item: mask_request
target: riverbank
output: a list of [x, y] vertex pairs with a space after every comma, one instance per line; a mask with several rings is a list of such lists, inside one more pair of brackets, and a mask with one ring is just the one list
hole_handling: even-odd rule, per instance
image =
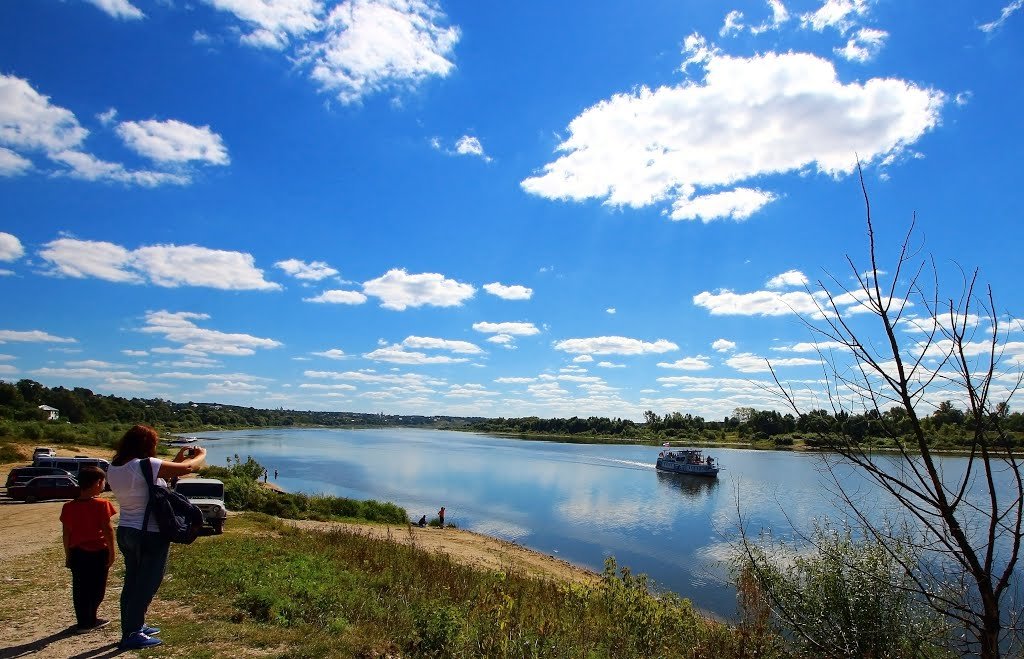
[[[707, 657], [768, 656], [775, 641], [704, 619], [690, 605], [671, 596], [656, 598], [647, 593], [646, 582], [625, 573], [600, 575], [518, 545], [468, 531], [366, 523], [281, 520], [258, 514], [231, 514], [224, 535], [201, 537], [194, 545], [173, 547], [167, 578], [151, 608], [148, 622], [161, 626], [167, 645], [146, 652], [144, 656], [333, 656], [346, 657], [517, 656], [527, 653], [537, 656]], [[69, 572], [63, 569], [59, 512], [63, 502], [24, 504], [4, 499], [0, 503], [0, 583], [5, 584], [5, 597], [0, 599], [0, 656], [79, 657], [112, 656], [118, 636], [117, 605], [123, 571], [120, 556], [115, 564], [100, 615], [116, 623], [86, 635], [73, 635]], [[12, 464], [0, 466], [0, 478], [5, 478]]]

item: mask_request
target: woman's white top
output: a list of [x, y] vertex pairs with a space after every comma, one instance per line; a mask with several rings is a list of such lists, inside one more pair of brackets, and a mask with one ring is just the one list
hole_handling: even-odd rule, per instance
[[[141, 468], [139, 459], [133, 459], [120, 466], [110, 465], [107, 472], [107, 481], [118, 502], [120, 509], [120, 517], [119, 526], [141, 530], [145, 512], [149, 499], [149, 490]], [[154, 483], [166, 487], [166, 480], [157, 477], [162, 461], [152, 457], [150, 461], [153, 472]], [[146, 530], [155, 532], [159, 531], [155, 516], [151, 513]]]

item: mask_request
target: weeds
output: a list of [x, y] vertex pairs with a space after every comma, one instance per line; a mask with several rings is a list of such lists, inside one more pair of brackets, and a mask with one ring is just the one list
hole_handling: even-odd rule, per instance
[[201, 603], [203, 619], [232, 624], [234, 632], [244, 638], [268, 627], [279, 628], [292, 639], [287, 656], [313, 655], [311, 644], [329, 634], [332, 656], [379, 656], [390, 653], [411, 657], [436, 658], [491, 657], [612, 657], [647, 659], [654, 657], [782, 657], [770, 635], [742, 636], [734, 629], [702, 619], [684, 599], [651, 596], [644, 576], [635, 576], [609, 562], [599, 586], [562, 585], [513, 571], [501, 572], [475, 569], [418, 548], [347, 532], [320, 533], [295, 529], [260, 515], [245, 515], [226, 535], [178, 548], [160, 596]]

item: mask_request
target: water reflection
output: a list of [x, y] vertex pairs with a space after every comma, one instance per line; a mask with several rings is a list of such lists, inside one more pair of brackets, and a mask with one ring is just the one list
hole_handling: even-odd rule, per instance
[[[204, 433], [210, 463], [222, 465], [230, 454], [251, 455], [271, 471], [280, 470], [278, 484], [290, 491], [321, 492], [356, 498], [386, 500], [404, 507], [415, 520], [446, 505], [448, 518], [462, 528], [498, 536], [599, 571], [608, 555], [614, 555], [619, 564], [649, 575], [656, 585], [692, 599], [697, 607], [728, 618], [735, 613], [735, 592], [729, 582], [727, 564], [730, 542], [736, 538], [738, 509], [751, 530], [787, 528], [791, 519], [801, 524], [825, 516], [835, 517], [837, 509], [820, 473], [821, 457], [807, 454], [716, 448], [716, 456], [729, 465], [714, 479], [655, 471], [656, 447], [528, 442], [485, 435], [439, 431], [396, 429], [358, 431], [319, 429], [270, 429], [253, 431]], [[870, 489], [863, 488], [861, 505], [881, 511], [886, 502]], [[942, 458], [943, 469], [956, 469], [963, 459]]]
[[718, 479], [684, 474], [669, 473], [661, 471], [656, 472], [660, 490], [675, 490], [690, 499], [705, 499], [720, 485]]

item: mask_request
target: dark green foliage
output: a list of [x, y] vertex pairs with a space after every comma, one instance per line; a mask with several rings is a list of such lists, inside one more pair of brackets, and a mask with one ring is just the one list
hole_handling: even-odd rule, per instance
[[249, 455], [244, 462], [236, 453], [233, 459], [229, 458], [227, 467], [209, 466], [199, 473], [204, 477], [218, 478], [225, 483], [225, 503], [229, 510], [258, 512], [289, 519], [312, 519], [316, 520], [357, 519], [390, 524], [404, 524], [409, 521], [405, 509], [388, 502], [383, 503], [373, 500], [362, 501], [326, 495], [311, 495], [281, 492], [261, 486], [259, 480], [264, 472], [264, 467]]
[[948, 624], [919, 597], [912, 593], [913, 583], [900, 564], [916, 564], [920, 558], [913, 554], [909, 542], [887, 547], [869, 538], [857, 538], [850, 527], [834, 528], [826, 522], [814, 525], [805, 551], [765, 536], [755, 543], [746, 543], [735, 562], [736, 581], [741, 600], [748, 608], [771, 603], [762, 613], [807, 657], [893, 658], [908, 657], [955, 657], [941, 648], [948, 640]]

